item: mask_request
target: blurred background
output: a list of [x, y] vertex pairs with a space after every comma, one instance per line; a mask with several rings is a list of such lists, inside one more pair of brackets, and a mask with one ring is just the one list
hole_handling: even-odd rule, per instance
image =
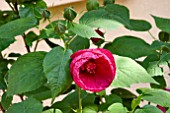
[[[150, 43], [154, 40], [151, 35], [153, 35], [157, 40], [158, 38], [158, 34], [160, 30], [156, 28], [153, 18], [150, 16], [153, 15], [166, 18], [170, 18], [170, 0], [116, 0], [116, 3], [119, 4], [124, 5], [129, 8], [130, 12], [130, 17], [134, 19], [141, 19], [149, 21], [152, 25], [151, 31], [147, 32], [139, 32], [131, 31], [122, 27], [119, 28], [114, 30], [109, 31], [105, 31], [104, 30], [105, 34], [106, 41], [111, 41], [115, 38], [119, 36], [126, 35], [131, 35], [135, 36], [140, 37], [146, 41], [146, 42]], [[58, 19], [61, 19], [63, 15], [63, 11], [65, 7], [73, 6], [79, 15], [84, 11], [86, 11], [86, 4], [87, 0], [45, 0], [48, 6], [48, 8], [51, 13], [51, 21]], [[15, 37], [16, 41], [3, 51], [3, 55], [10, 53], [11, 51], [13, 52], [25, 54], [26, 52], [26, 48], [25, 50], [23, 39], [19, 36]], [[49, 51], [50, 49], [46, 43], [42, 41], [41, 42], [38, 46], [37, 50], [40, 51]], [[10, 7], [6, 4], [5, 0], [0, 0], [0, 10], [10, 10]], [[167, 84], [170, 88], [170, 77], [168, 76], [169, 70], [170, 69], [165, 69], [168, 71], [164, 72], [168, 75], [166, 76], [167, 80]], [[135, 89], [140, 86], [143, 85], [143, 86], [147, 86], [147, 84], [139, 84], [137, 85], [133, 85], [131, 88], [132, 91], [135, 92], [134, 88]], [[54, 42], [58, 44], [62, 45], [62, 42], [59, 40], [50, 39]], [[42, 22], [40, 27], [44, 28], [48, 23], [49, 22]], [[47, 105], [51, 103], [47, 99], [46, 103]], [[78, 22], [78, 18], [76, 18], [74, 22]], [[38, 35], [38, 31], [35, 30], [35, 31]], [[99, 0], [101, 3], [102, 5], [102, 0]], [[17, 101], [17, 97], [16, 99], [13, 101]], [[32, 45], [35, 46], [35, 45], [36, 44]]]

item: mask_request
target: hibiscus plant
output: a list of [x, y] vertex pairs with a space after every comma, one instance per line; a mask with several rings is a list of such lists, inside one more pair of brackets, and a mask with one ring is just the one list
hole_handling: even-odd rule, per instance
[[[51, 21], [51, 16], [46, 4], [43, 0], [4, 0], [11, 8], [11, 10], [0, 11], [0, 89], [1, 93], [0, 106], [1, 113], [163, 113], [170, 113], [170, 95], [167, 83], [168, 74], [164, 72], [169, 69], [170, 57], [170, 19], [151, 15], [158, 29], [160, 29], [160, 33], [155, 37], [148, 31], [153, 27], [147, 20], [141, 20], [131, 19], [129, 11], [127, 7], [118, 4], [113, 0], [103, 0], [101, 3], [97, 0], [88, 0], [84, 10], [81, 14], [77, 14], [76, 10], [71, 6], [64, 9], [63, 14], [63, 18]], [[104, 34], [109, 30], [114, 30], [120, 27], [124, 27], [125, 29], [137, 32], [145, 32], [151, 35], [154, 41], [150, 44], [141, 38], [130, 35], [123, 35], [119, 37], [113, 37], [112, 42], [107, 41]], [[8, 49], [9, 46], [15, 42], [15, 36], [22, 36], [25, 46], [23, 46], [27, 51], [25, 54], [12, 51], [7, 55], [4, 50]], [[37, 44], [44, 42], [52, 49], [48, 51], [37, 51]], [[133, 91], [129, 88], [134, 84], [140, 83], [147, 84], [147, 88], [141, 85]], [[49, 23], [44, 28], [40, 25], [44, 22]], [[64, 45], [56, 44], [56, 40], [62, 41]], [[51, 104], [47, 105], [43, 103], [47, 100], [50, 100]]]

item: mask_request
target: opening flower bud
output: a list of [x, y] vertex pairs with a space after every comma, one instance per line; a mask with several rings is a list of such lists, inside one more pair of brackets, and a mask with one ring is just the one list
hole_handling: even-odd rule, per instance
[[[98, 46], [100, 46], [103, 42], [104, 44], [104, 40], [100, 38], [92, 37], [91, 36], [91, 40], [93, 43], [94, 44]], [[102, 37], [104, 38], [104, 33], [98, 29], [94, 31], [96, 31], [96, 33], [97, 33]]]

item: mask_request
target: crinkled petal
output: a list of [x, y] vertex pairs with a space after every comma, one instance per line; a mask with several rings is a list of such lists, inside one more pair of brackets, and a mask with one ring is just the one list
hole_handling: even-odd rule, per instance
[[[114, 59], [112, 55], [108, 50], [100, 49], [87, 49], [83, 50], [80, 50], [72, 55], [71, 54], [71, 59], [73, 59], [70, 65], [70, 67], [71, 75], [75, 83], [80, 87], [85, 90], [88, 90], [94, 92], [98, 92], [103, 90], [109, 86], [114, 78], [116, 73], [116, 67]], [[95, 73], [93, 73], [85, 72], [81, 71], [81, 66], [82, 66], [91, 59], [93, 59], [96, 65], [96, 68]]]

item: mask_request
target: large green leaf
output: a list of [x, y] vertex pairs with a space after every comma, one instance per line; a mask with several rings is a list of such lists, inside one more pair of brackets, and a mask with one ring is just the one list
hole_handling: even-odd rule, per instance
[[113, 54], [122, 55], [120, 56], [125, 56], [129, 57], [133, 59], [139, 58], [144, 56], [148, 56], [148, 55], [156, 53], [156, 51], [150, 47], [150, 45], [143, 40], [139, 38], [132, 36], [123, 36], [116, 38], [114, 41], [105, 45], [104, 48], [110, 50]]
[[41, 103], [35, 99], [33, 98], [28, 98], [28, 99], [22, 102], [13, 104], [7, 111], [6, 113], [42, 113], [43, 107]]
[[111, 86], [118, 87], [130, 87], [130, 85], [137, 83], [156, 83], [154, 79], [150, 76], [144, 68], [133, 60], [131, 58], [118, 56], [114, 55], [117, 68], [116, 72], [116, 76], [111, 85]]
[[42, 63], [43, 65], [43, 60], [46, 54], [46, 52], [32, 52], [34, 53], [29, 53], [22, 56], [18, 58], [18, 60], [14, 63], [9, 71], [8, 82], [8, 89], [7, 91], [8, 95], [21, 94], [27, 92], [32, 91], [40, 87], [45, 83], [46, 83], [46, 79], [44, 74], [43, 72], [43, 68]]
[[161, 30], [165, 32], [166, 32], [170, 33], [170, 19], [168, 18], [163, 18], [155, 16], [152, 16], [154, 19], [157, 27]]
[[52, 92], [52, 97], [53, 99], [61, 93], [66, 90], [68, 89], [72, 82], [72, 79], [70, 75], [69, 65], [70, 57], [71, 53], [72, 55], [72, 51], [70, 50], [65, 50], [61, 47], [56, 47], [52, 49], [45, 57], [43, 65], [45, 74], [47, 78], [50, 88]]
[[84, 38], [79, 36], [76, 36], [78, 37], [74, 37], [76, 38], [72, 41], [71, 42], [69, 45], [69, 48], [74, 52], [75, 52], [82, 49], [86, 49], [90, 47], [90, 43], [89, 39]]
[[147, 30], [151, 29], [151, 27], [152, 27], [150, 23], [144, 20], [137, 20], [131, 19], [130, 21], [130, 25], [132, 26], [129, 27], [127, 26], [128, 29], [136, 31], [149, 31]]
[[69, 29], [69, 30], [78, 35], [85, 38], [89, 38], [90, 40], [91, 37], [102, 38], [100, 35], [95, 32], [95, 30], [94, 30], [90, 27], [86, 25], [82, 24], [72, 24], [72, 25]]
[[104, 9], [97, 9], [99, 10], [95, 10], [87, 12], [80, 18], [80, 23], [83, 24], [93, 27], [100, 28], [109, 29], [109, 30], [118, 28], [118, 27], [122, 26], [122, 24], [115, 20], [110, 18], [109, 15], [109, 13]]
[[0, 51], [4, 50], [6, 48], [12, 43], [15, 41], [14, 36], [21, 35], [27, 30], [35, 26], [36, 25], [36, 21], [32, 18], [21, 18], [23, 19], [18, 19], [7, 23], [1, 26], [0, 27]]
[[162, 113], [162, 111], [156, 107], [151, 105], [147, 105], [141, 108], [137, 109], [136, 110], [134, 113]]
[[116, 113], [127, 113], [129, 111], [120, 103], [116, 103], [112, 104], [112, 105], [108, 107], [108, 111], [104, 112], [107, 113], [114, 113], [116, 110]]
[[142, 97], [143, 99], [153, 103], [157, 104], [161, 106], [168, 107], [170, 107], [170, 92], [160, 89], [146, 88], [141, 88], [137, 90], [138, 92], [142, 94]]

